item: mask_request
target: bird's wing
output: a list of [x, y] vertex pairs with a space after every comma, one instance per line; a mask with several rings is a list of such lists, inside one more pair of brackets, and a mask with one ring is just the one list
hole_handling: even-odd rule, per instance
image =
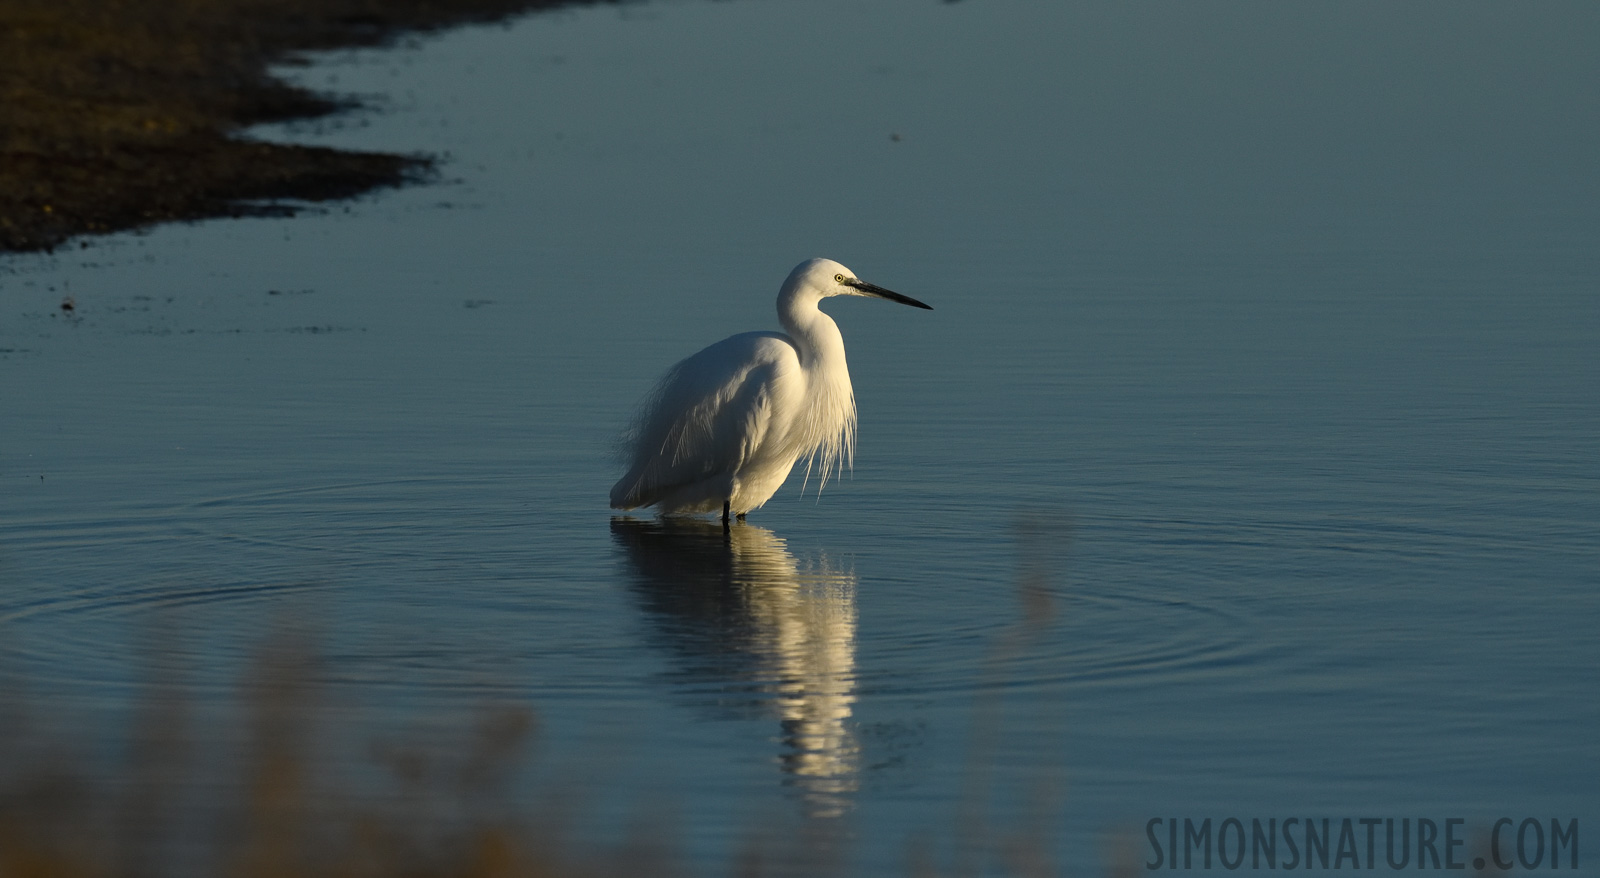
[[712, 479], [729, 478], [759, 448], [771, 423], [772, 386], [780, 374], [800, 366], [793, 344], [779, 333], [746, 333], [725, 339], [676, 364], [668, 371], [647, 400], [625, 443], [631, 469], [611, 490], [611, 505], [622, 509], [650, 505], [678, 489]]

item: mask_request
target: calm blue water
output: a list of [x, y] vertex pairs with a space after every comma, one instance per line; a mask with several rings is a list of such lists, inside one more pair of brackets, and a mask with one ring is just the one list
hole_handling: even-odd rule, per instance
[[[1600, 709], [1600, 344], [1600, 9], [1592, 5], [1348, 4], [1326, 7], [674, 2], [543, 15], [385, 51], [333, 55], [291, 75], [383, 109], [261, 136], [451, 155], [439, 181], [300, 216], [172, 227], [0, 265], [0, 640], [6, 670], [87, 743], [118, 740], [151, 652], [184, 665], [203, 705], [225, 705], [264, 635], [288, 613], [316, 631], [332, 700], [401, 726], [493, 701], [527, 701], [541, 717], [540, 760], [594, 789], [583, 811], [600, 838], [635, 815], [671, 811], [689, 864], [716, 875], [744, 838], [767, 827], [821, 826], [865, 873], [901, 867], [909, 837], [944, 852], [956, 826], [1013, 830], [1032, 817], [1071, 873], [1098, 872], [1119, 833], [1142, 863], [1147, 818], [1333, 816], [1597, 819]], [[927, 313], [862, 299], [827, 303], [845, 333], [862, 420], [855, 476], [814, 498], [791, 485], [732, 532], [609, 512], [613, 441], [637, 400], [670, 362], [732, 332], [776, 328], [773, 297], [789, 268], [818, 254], [935, 306]]]

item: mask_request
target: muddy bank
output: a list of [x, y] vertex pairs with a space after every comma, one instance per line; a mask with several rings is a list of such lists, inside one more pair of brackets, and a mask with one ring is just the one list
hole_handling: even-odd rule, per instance
[[284, 211], [271, 199], [329, 200], [404, 182], [428, 171], [430, 158], [255, 142], [238, 138], [240, 130], [256, 123], [322, 115], [343, 108], [332, 100], [272, 79], [266, 69], [299, 51], [384, 43], [401, 33], [497, 19], [525, 10], [571, 4], [557, 0], [32, 0], [0, 0], [0, 251], [53, 249], [76, 235], [124, 230], [166, 221]]

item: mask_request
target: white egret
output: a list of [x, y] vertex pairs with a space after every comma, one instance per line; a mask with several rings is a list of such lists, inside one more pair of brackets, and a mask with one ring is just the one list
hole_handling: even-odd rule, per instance
[[807, 479], [814, 464], [819, 472], [819, 492], [829, 477], [854, 461], [856, 410], [842, 337], [835, 322], [817, 307], [822, 298], [834, 296], [872, 296], [931, 310], [925, 303], [860, 280], [841, 263], [813, 258], [795, 267], [782, 286], [776, 301], [780, 323], [788, 333], [750, 332], [729, 337], [676, 364], [668, 371], [645, 402], [625, 441], [630, 468], [610, 491], [610, 506], [623, 509], [654, 506], [666, 513], [722, 511], [723, 521], [761, 507], [780, 487], [799, 458], [807, 458]]

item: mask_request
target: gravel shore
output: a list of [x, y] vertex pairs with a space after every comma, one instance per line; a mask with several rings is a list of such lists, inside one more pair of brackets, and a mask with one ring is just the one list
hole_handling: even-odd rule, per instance
[[432, 166], [430, 157], [347, 151], [249, 141], [239, 131], [255, 123], [323, 115], [343, 108], [337, 101], [274, 80], [266, 71], [299, 51], [382, 44], [403, 33], [494, 20], [527, 10], [567, 4], [557, 0], [14, 0], [0, 0], [0, 251], [51, 250], [80, 235], [120, 231], [162, 222], [287, 211], [273, 199], [327, 201], [418, 178]]

